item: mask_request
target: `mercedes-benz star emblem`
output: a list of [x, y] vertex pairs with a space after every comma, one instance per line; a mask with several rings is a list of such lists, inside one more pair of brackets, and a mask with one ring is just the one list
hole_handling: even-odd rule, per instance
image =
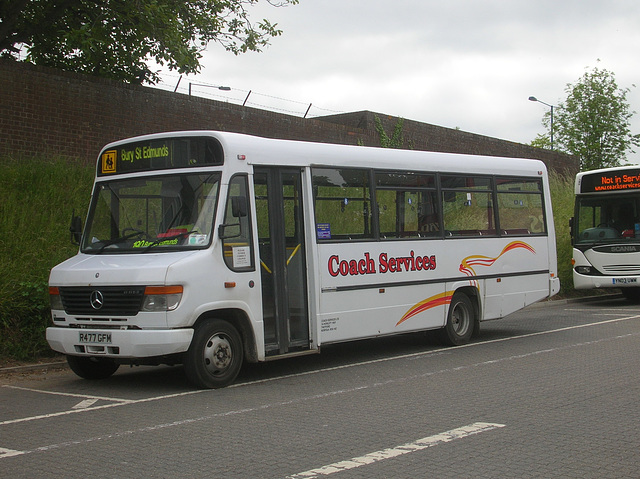
[[103, 294], [99, 291], [96, 290], [91, 292], [90, 299], [90, 303], [93, 309], [98, 310], [102, 308], [104, 304], [104, 299]]

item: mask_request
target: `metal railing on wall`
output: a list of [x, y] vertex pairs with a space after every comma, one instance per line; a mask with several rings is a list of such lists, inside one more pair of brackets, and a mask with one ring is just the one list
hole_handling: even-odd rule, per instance
[[224, 102], [292, 115], [304, 118], [310, 118], [327, 115], [345, 113], [343, 112], [319, 107], [310, 102], [303, 102], [270, 95], [250, 90], [245, 90], [223, 85], [217, 85], [201, 81], [195, 82], [189, 81], [181, 76], [164, 74], [162, 80], [153, 87], [202, 98], [206, 98]]

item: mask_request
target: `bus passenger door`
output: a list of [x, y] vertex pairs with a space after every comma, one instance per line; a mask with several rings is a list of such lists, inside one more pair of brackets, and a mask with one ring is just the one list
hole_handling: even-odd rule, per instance
[[300, 169], [271, 167], [254, 169], [254, 183], [257, 217], [262, 293], [265, 346], [267, 356], [285, 354], [309, 349], [309, 332], [306, 266], [306, 252], [304, 240], [302, 197], [302, 178]]

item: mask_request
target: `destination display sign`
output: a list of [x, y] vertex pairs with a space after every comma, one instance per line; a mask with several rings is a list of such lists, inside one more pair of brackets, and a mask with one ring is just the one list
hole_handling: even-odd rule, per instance
[[613, 191], [635, 190], [640, 189], [640, 168], [636, 169], [621, 169], [613, 171], [587, 174], [582, 177], [580, 188], [581, 193], [587, 193]]
[[182, 168], [218, 165], [223, 164], [223, 152], [220, 143], [212, 137], [181, 137], [179, 138], [166, 138], [141, 141], [124, 144], [117, 147], [105, 149], [100, 155], [97, 167], [97, 176], [106, 176], [134, 172], [159, 170], [173, 168]]

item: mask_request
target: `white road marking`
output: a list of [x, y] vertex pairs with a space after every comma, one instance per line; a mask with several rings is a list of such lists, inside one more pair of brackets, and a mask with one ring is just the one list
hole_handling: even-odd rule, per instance
[[423, 450], [427, 448], [495, 429], [505, 427], [505, 425], [491, 423], [477, 422], [470, 425], [454, 429], [435, 435], [423, 438], [407, 444], [370, 453], [363, 456], [353, 458], [292, 475], [287, 477], [287, 479], [308, 479], [315, 478], [319, 476], [325, 476], [371, 464], [387, 459], [396, 457], [410, 453]]
[[[7, 385], [3, 385], [3, 387], [36, 392], [44, 394], [52, 394], [66, 396], [103, 399], [113, 403], [79, 409], [74, 409], [28, 417], [0, 421], [0, 426], [61, 416], [135, 404], [157, 401], [191, 395], [207, 393], [215, 393], [215, 390], [197, 390], [133, 400], [83, 395], [33, 389]], [[454, 348], [447, 347], [439, 349], [365, 361], [326, 368], [263, 379], [242, 383], [235, 383], [227, 388], [236, 388], [277, 381], [294, 377], [299, 377], [390, 361], [428, 356], [445, 352], [452, 352]], [[503, 338], [458, 346], [454, 349], [470, 348], [531, 337], [609, 324], [636, 319], [640, 319], [640, 315], [634, 315], [600, 322], [573, 326]], [[598, 343], [603, 341], [620, 339], [629, 336], [636, 335], [640, 333], [631, 333], [631, 334], [571, 345], [559, 348], [541, 350], [505, 358], [500, 358], [482, 363], [454, 368], [458, 370], [520, 358]], [[452, 371], [450, 370], [442, 370], [423, 374], [416, 377], [422, 377]], [[405, 380], [413, 378], [399, 378], [395, 380], [387, 381], [383, 384], [400, 380]]]
[[[249, 408], [225, 411], [195, 418], [189, 418], [162, 424], [157, 424], [136, 429], [116, 432], [110, 434], [38, 447], [30, 450], [20, 451], [21, 454], [29, 454], [37, 452], [46, 452], [62, 448], [122, 437], [207, 421], [223, 417], [227, 417], [266, 410], [276, 407], [282, 407], [349, 393], [383, 387], [403, 382], [469, 369], [532, 356], [600, 343], [607, 341], [640, 335], [640, 332], [623, 335], [612, 338], [605, 338], [558, 348], [534, 351], [529, 353], [494, 359], [472, 364], [422, 373], [416, 375], [400, 377], [370, 384], [326, 392], [310, 396], [295, 398], [284, 401], [259, 405]], [[195, 391], [133, 401], [128, 403], [110, 404], [82, 410], [72, 410], [31, 418], [26, 418], [1, 422], [0, 425], [21, 422], [38, 418], [52, 417], [80, 412], [121, 406], [125, 404], [136, 404], [163, 399], [207, 392], [213, 393], [216, 391], [206, 390]], [[253, 383], [236, 384], [235, 387], [242, 387]], [[0, 460], [4, 456], [0, 455]]]
[[72, 409], [85, 409], [89, 407], [94, 405], [98, 400], [99, 399], [85, 399], [72, 407]]
[[[310, 396], [272, 403], [263, 404], [254, 407], [222, 412], [196, 418], [191, 418], [175, 421], [170, 423], [158, 424], [130, 430], [116, 432], [102, 436], [98, 436], [82, 439], [63, 442], [35, 448], [30, 450], [20, 451], [21, 454], [29, 454], [39, 452], [46, 452], [57, 449], [111, 439], [129, 436], [134, 434], [149, 432], [206, 421], [222, 417], [227, 417], [270, 409], [275, 407], [279, 407], [302, 403], [307, 401], [321, 399], [337, 395], [370, 388], [368, 386], [361, 386], [343, 390], [331, 391]], [[102, 408], [97, 407], [93, 410]]]
[[10, 449], [0, 447], [0, 459], [8, 457], [11, 457], [20, 455], [24, 454], [24, 451], [18, 451]]
[[[346, 389], [336, 390], [305, 397], [301, 397], [273, 403], [268, 403], [249, 408], [226, 411], [196, 418], [189, 418], [173, 422], [148, 426], [132, 430], [121, 431], [110, 434], [38, 447], [30, 450], [18, 451], [21, 455], [39, 452], [47, 452], [52, 450], [137, 434], [206, 421], [221, 417], [227, 417], [296, 404], [359, 391], [383, 387], [393, 384], [464, 370], [511, 360], [524, 358], [547, 353], [564, 350], [640, 335], [638, 332], [561, 347], [535, 351], [512, 356], [494, 359], [472, 364], [422, 373], [405, 377], [399, 377], [367, 385], [357, 386]], [[199, 390], [104, 405], [83, 409], [63, 411], [57, 413], [11, 420], [0, 422], [0, 426], [10, 424], [65, 415], [115, 407], [131, 404], [136, 404], [189, 395], [193, 394], [210, 393], [214, 394], [216, 390]], [[284, 378], [317, 373], [396, 359], [428, 355], [433, 352], [427, 352], [410, 354], [401, 357], [387, 358], [331, 368], [299, 374], [295, 374], [245, 383], [236, 384], [229, 387], [243, 387], [258, 383], [280, 380]], [[508, 340], [508, 338], [473, 344], [477, 346], [493, 342]], [[568, 328], [563, 328], [559, 331], [585, 326], [585, 325]], [[534, 333], [518, 337], [537, 335], [543, 333]], [[626, 319], [635, 319], [639, 316]], [[0, 460], [5, 456], [0, 455]]]
[[120, 402], [127, 403], [133, 401], [133, 400], [118, 398], [100, 396], [80, 394], [63, 392], [42, 390], [38, 389], [21, 387], [20, 386], [4, 385], [3, 387], [20, 390], [39, 393], [44, 394], [55, 395], [69, 397], [76, 397], [81, 398], [102, 400], [116, 402]]

